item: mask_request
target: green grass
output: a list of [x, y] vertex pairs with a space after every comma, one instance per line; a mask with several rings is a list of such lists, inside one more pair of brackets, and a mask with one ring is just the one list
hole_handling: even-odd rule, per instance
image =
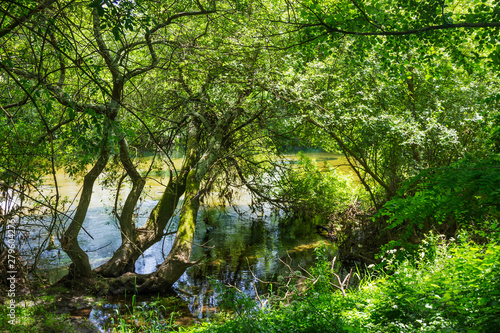
[[15, 323], [13, 326], [9, 321], [12, 319], [8, 316], [9, 312], [8, 303], [2, 305], [0, 309], [0, 332], [21, 333], [61, 332], [66, 332], [68, 333], [75, 332], [74, 328], [69, 321], [67, 315], [60, 315], [54, 313], [53, 309], [42, 304], [35, 305], [32, 301], [22, 301], [18, 300], [16, 305], [15, 316]]

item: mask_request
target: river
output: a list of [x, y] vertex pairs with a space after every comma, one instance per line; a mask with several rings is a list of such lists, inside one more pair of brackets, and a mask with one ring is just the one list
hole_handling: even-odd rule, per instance
[[[217, 311], [217, 295], [210, 281], [215, 280], [225, 285], [231, 285], [251, 296], [265, 293], [266, 285], [258, 281], [271, 281], [287, 269], [279, 259], [289, 262], [295, 267], [309, 267], [314, 261], [314, 248], [321, 244], [322, 239], [313, 228], [305, 226], [293, 229], [279, 227], [280, 214], [268, 207], [258, 212], [253, 212], [244, 198], [231, 207], [213, 207], [203, 206], [199, 214], [192, 259], [196, 260], [203, 257], [201, 264], [190, 268], [186, 272], [174, 286], [175, 296], [179, 302], [174, 302], [188, 321], [203, 320]], [[95, 268], [110, 258], [121, 242], [117, 221], [113, 218], [110, 210], [113, 189], [96, 185], [90, 207], [84, 225], [86, 232], [80, 232], [79, 239], [80, 245], [88, 254], [92, 267]], [[69, 259], [55, 240], [55, 249], [43, 252], [39, 266], [49, 281], [54, 282], [67, 273]], [[146, 251], [136, 263], [136, 273], [146, 274], [153, 272], [168, 253], [172, 245], [175, 235], [169, 235]], [[109, 325], [118, 304], [123, 304], [126, 300], [119, 298], [93, 307], [90, 311], [89, 320], [102, 330], [104, 326]], [[143, 225], [163, 190], [163, 186], [156, 182], [148, 182], [149, 194], [142, 202], [136, 213], [136, 222], [138, 226]], [[80, 189], [80, 185], [62, 171], [57, 174], [60, 194], [71, 198], [75, 197]], [[345, 159], [338, 155], [327, 153], [305, 153], [309, 157], [314, 158], [320, 163], [326, 162], [334, 166], [339, 166], [345, 172], [349, 172]], [[39, 246], [46, 233], [32, 229], [30, 232], [31, 246], [35, 248], [38, 240]], [[292, 162], [297, 159], [294, 154], [285, 157]], [[52, 185], [48, 183], [45, 189], [50, 190]], [[173, 162], [177, 164], [182, 160], [177, 159]]]

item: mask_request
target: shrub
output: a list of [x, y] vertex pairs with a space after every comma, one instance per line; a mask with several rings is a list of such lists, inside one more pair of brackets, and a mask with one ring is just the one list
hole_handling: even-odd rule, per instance
[[[500, 245], [493, 243], [486, 245], [446, 243], [436, 236], [426, 238], [427, 244], [419, 248], [417, 259], [411, 259], [400, 262], [386, 261], [393, 273], [389, 275], [377, 270], [378, 278], [365, 277], [359, 288], [347, 291], [346, 295], [327, 287], [326, 281], [334, 281], [334, 274], [327, 258], [320, 260], [315, 268], [311, 270], [312, 274], [322, 274], [326, 277], [317, 287], [309, 289], [310, 293], [298, 295], [288, 306], [274, 308], [261, 308], [258, 312], [252, 307], [251, 316], [240, 315], [236, 318], [220, 324], [208, 324], [190, 329], [195, 332], [447, 332], [496, 332], [500, 330]], [[318, 250], [318, 257], [325, 256]]]
[[394, 273], [378, 281], [377, 286], [378, 291], [371, 310], [372, 322], [376, 326], [387, 327], [387, 331], [425, 331], [429, 332], [444, 331], [490, 332], [497, 331], [500, 327], [500, 268], [498, 264], [500, 257], [500, 246], [496, 244], [484, 246], [471, 243], [459, 245], [454, 244], [448, 245], [444, 242], [440, 245], [434, 244], [436, 251], [429, 251], [429, 245], [420, 249], [420, 260], [406, 260], [394, 267]]
[[351, 177], [342, 173], [325, 162], [322, 168], [318, 167], [316, 161], [299, 152], [299, 160], [297, 168], [290, 170], [287, 176], [287, 180], [284, 184], [279, 197], [285, 201], [295, 217], [300, 217], [304, 219], [312, 219], [316, 222], [322, 221], [326, 222], [331, 214], [344, 211], [351, 203], [356, 201], [359, 192], [356, 185]]
[[422, 235], [431, 230], [437, 230], [450, 236], [454, 235], [457, 230], [464, 229], [474, 232], [477, 240], [485, 241], [487, 238], [499, 240], [500, 231], [498, 221], [500, 214], [498, 207], [500, 200], [500, 155], [491, 155], [483, 158], [467, 157], [446, 167], [426, 169], [416, 176], [405, 182], [397, 196], [385, 204], [379, 215], [388, 217], [388, 228], [396, 231], [399, 236], [397, 240], [392, 242], [389, 247], [408, 246], [410, 242], [415, 243], [422, 239]]

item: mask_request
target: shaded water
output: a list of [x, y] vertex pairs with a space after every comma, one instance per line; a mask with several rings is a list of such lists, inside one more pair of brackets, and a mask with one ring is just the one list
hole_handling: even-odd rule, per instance
[[[293, 263], [293, 266], [309, 267], [314, 261], [314, 248], [320, 244], [321, 238], [308, 226], [298, 226], [294, 229], [278, 227], [279, 215], [267, 208], [256, 214], [251, 211], [244, 199], [239, 204], [225, 209], [205, 207], [201, 209], [197, 226], [192, 260], [203, 258], [200, 264], [189, 269], [174, 286], [177, 301], [167, 298], [159, 298], [155, 300], [173, 306], [185, 316], [200, 320], [213, 314], [217, 308], [217, 295], [210, 280], [215, 280], [225, 285], [231, 285], [253, 297], [257, 293], [261, 295], [266, 292], [266, 285], [258, 281], [272, 281], [287, 268], [280, 262], [279, 258]], [[84, 226], [88, 234], [81, 232], [79, 236], [80, 246], [88, 253], [93, 269], [110, 258], [115, 250], [119, 247], [121, 240], [117, 222], [110, 212], [112, 189], [96, 186], [91, 204]], [[146, 251], [136, 264], [136, 273], [146, 274], [153, 272], [168, 254], [172, 245], [175, 235], [169, 235]], [[56, 249], [43, 252], [41, 264], [51, 283], [66, 274], [69, 260], [65, 253], [61, 251], [56, 240]], [[96, 305], [90, 311], [89, 319], [100, 328], [109, 324], [119, 304], [126, 304], [126, 299], [112, 299], [105, 304]], [[151, 182], [149, 195], [142, 203], [136, 213], [136, 222], [138, 226], [144, 225], [163, 188], [158, 182]], [[58, 178], [60, 190], [64, 195], [73, 196], [79, 192], [79, 185], [62, 173]], [[309, 157], [316, 158], [319, 162], [326, 161], [333, 165], [346, 164], [338, 155], [324, 153], [308, 153]], [[33, 229], [32, 237], [42, 239], [44, 234]], [[175, 217], [173, 222], [169, 231], [177, 229]], [[152, 299], [141, 299], [140, 302], [149, 303]], [[289, 156], [290, 161], [296, 160], [295, 156]]]
[[[199, 265], [189, 268], [174, 286], [174, 290], [181, 302], [174, 302], [175, 310], [180, 312], [181, 317], [189, 323], [193, 320], [205, 320], [217, 312], [217, 293], [211, 280], [215, 280], [224, 285], [234, 286], [252, 297], [257, 293], [262, 297], [267, 291], [267, 285], [258, 281], [275, 281], [278, 274], [284, 274], [288, 272], [278, 257], [296, 267], [309, 267], [314, 261], [314, 248], [323, 241], [314, 231], [303, 227], [299, 234], [289, 234], [278, 227], [276, 218], [271, 215], [265, 215], [260, 218], [241, 216], [232, 209], [211, 213], [209, 224], [203, 221], [204, 213], [200, 214], [201, 221], [197, 227], [195, 243], [202, 246], [195, 246], [192, 256], [194, 260], [204, 257]], [[163, 260], [163, 256], [167, 255], [173, 241], [173, 236], [168, 236], [164, 241], [149, 249], [136, 265], [136, 272], [141, 273], [151, 273]], [[100, 327], [109, 323], [117, 308], [117, 304], [130, 305], [130, 295], [128, 304], [121, 298], [93, 309], [90, 315], [90, 320]], [[157, 297], [141, 299], [142, 304], [155, 303]], [[160, 297], [157, 301], [168, 303], [173, 302], [171, 298]], [[163, 315], [168, 317], [168, 311]]]

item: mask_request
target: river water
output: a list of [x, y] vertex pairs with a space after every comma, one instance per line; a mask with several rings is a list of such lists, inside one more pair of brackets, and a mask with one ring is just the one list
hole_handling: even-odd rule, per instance
[[[297, 226], [293, 228], [279, 228], [280, 214], [268, 207], [258, 212], [252, 211], [243, 195], [241, 200], [231, 207], [211, 207], [205, 206], [200, 210], [192, 259], [196, 260], [203, 257], [200, 264], [189, 269], [174, 286], [176, 302], [175, 306], [190, 322], [207, 318], [217, 311], [217, 294], [211, 281], [215, 280], [222, 284], [234, 286], [252, 297], [265, 294], [267, 285], [258, 281], [274, 281], [278, 275], [286, 273], [287, 268], [279, 259], [291, 263], [293, 267], [309, 267], [314, 261], [314, 249], [323, 241], [310, 226]], [[113, 218], [110, 209], [112, 205], [113, 189], [95, 185], [95, 189], [91, 204], [84, 225], [86, 232], [81, 232], [79, 236], [80, 246], [88, 253], [93, 269], [110, 258], [121, 242], [117, 221]], [[136, 264], [136, 273], [146, 274], [153, 272], [168, 254], [173, 242], [175, 235], [169, 235], [146, 251]], [[55, 249], [43, 252], [39, 267], [52, 283], [66, 274], [69, 260], [55, 240]], [[89, 318], [100, 330], [105, 326], [109, 326], [118, 305], [127, 301], [121, 298], [94, 306], [91, 310]], [[142, 202], [136, 213], [136, 223], [139, 227], [144, 224], [150, 212], [156, 203], [163, 189], [162, 185], [155, 181], [149, 183], [149, 195]], [[58, 176], [59, 191], [65, 196], [72, 198], [78, 194], [81, 185], [62, 172]], [[326, 153], [306, 153], [308, 157], [315, 158], [320, 164], [324, 161], [349, 173], [344, 159], [337, 155]], [[36, 247], [36, 242], [44, 238], [44, 233], [33, 229], [30, 235], [32, 247]], [[291, 161], [297, 160], [295, 156], [286, 156]], [[175, 230], [175, 217], [171, 228]], [[181, 163], [178, 158], [175, 163]], [[160, 177], [160, 181], [167, 182]]]

